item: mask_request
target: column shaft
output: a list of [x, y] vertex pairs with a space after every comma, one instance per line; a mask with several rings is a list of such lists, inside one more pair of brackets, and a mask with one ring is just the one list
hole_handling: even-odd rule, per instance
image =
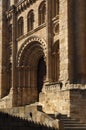
[[47, 72], [46, 79], [48, 82], [52, 82], [52, 60], [51, 62], [52, 58], [51, 52], [52, 44], [53, 37], [52, 34], [52, 16], [51, 7], [52, 9], [51, 5], [52, 7], [51, 3], [52, 1], [51, 0], [47, 0], [47, 8], [46, 6], [47, 10], [47, 60], [46, 58], [47, 65]]

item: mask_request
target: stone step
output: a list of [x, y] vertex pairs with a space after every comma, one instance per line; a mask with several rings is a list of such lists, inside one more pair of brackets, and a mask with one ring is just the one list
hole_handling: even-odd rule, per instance
[[86, 124], [81, 124], [77, 123], [79, 124], [64, 124], [64, 127], [86, 127]]
[[55, 118], [55, 114], [49, 114], [47, 115], [51, 117], [51, 118]]
[[61, 115], [61, 119], [71, 119], [71, 117], [67, 117], [67, 115]]
[[68, 115], [61, 115], [59, 114], [56, 116], [60, 115], [61, 117], [61, 119], [70, 118], [66, 116]]
[[70, 120], [75, 121], [80, 121], [78, 119], [68, 118], [63, 118], [62, 120], [62, 118], [59, 120], [68, 121]]
[[69, 118], [69, 119], [71, 118], [66, 116], [68, 115], [55, 114], [48, 114], [50, 117], [60, 119], [58, 118], [65, 119]]
[[86, 130], [86, 127], [64, 127], [64, 130]]
[[78, 124], [76, 125], [80, 124], [84, 124], [85, 123], [76, 122], [68, 121], [70, 122], [65, 122], [63, 121], [64, 124]]
[[61, 115], [60, 120], [61, 121], [63, 122], [64, 126], [64, 130], [86, 130], [86, 124], [79, 122], [81, 121], [77, 119], [73, 119], [70, 117], [65, 116], [67, 115]]
[[61, 120], [63, 119], [59, 120], [62, 121], [64, 123], [72, 124], [81, 123], [77, 120]]

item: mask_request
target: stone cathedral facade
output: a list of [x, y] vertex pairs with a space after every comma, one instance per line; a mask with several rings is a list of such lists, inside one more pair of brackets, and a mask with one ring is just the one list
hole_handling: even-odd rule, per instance
[[4, 109], [23, 106], [33, 104], [40, 104], [44, 112], [48, 114], [54, 114], [58, 113], [65, 114], [72, 117], [79, 119], [84, 122], [86, 122], [86, 62], [86, 4], [86, 0], [0, 0], [0, 108]]

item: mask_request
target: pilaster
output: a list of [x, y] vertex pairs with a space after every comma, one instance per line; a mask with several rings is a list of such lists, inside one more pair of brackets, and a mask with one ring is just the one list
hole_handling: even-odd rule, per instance
[[46, 4], [47, 8], [46, 6], [47, 12], [46, 10], [47, 16], [47, 21], [46, 19], [47, 23], [47, 56], [46, 63], [47, 61], [46, 65], [47, 63], [46, 67], [47, 65], [47, 71], [46, 80], [48, 83], [52, 82], [52, 54], [51, 53], [52, 49], [51, 51], [52, 45], [52, 37], [53, 39], [52, 34], [52, 9], [51, 0], [47, 0]]
[[60, 22], [59, 27], [59, 33], [60, 47], [60, 81], [65, 82], [69, 79], [68, 64], [69, 60], [68, 62], [68, 0], [60, 0], [59, 3], [60, 3], [59, 12], [59, 24]]
[[6, 96], [7, 92], [7, 86], [8, 88], [7, 83], [7, 68], [6, 64], [7, 66], [6, 62], [6, 58], [7, 54], [6, 56], [7, 48], [7, 43], [8, 45], [7, 40], [7, 27], [6, 22], [7, 24], [6, 19], [6, 14], [5, 14], [7, 6], [7, 1], [0, 0], [0, 97], [2, 97]]
[[82, 83], [86, 83], [86, 28], [85, 30], [86, 26], [86, 7], [85, 9], [86, 5], [86, 1], [85, 0], [81, 1], [83, 0], [77, 0], [75, 3], [76, 7], [75, 10], [75, 17], [76, 15], [75, 20], [75, 40], [76, 56], [76, 62], [75, 60], [76, 66], [76, 76], [77, 82]]
[[[13, 12], [12, 15], [12, 87], [14, 92], [13, 93], [13, 98], [14, 100], [15, 96], [16, 91], [15, 93], [17, 84], [15, 83], [17, 83], [16, 80], [17, 75], [16, 72], [16, 61], [17, 47], [16, 36], [17, 32], [16, 34], [16, 27], [17, 29], [16, 25], [17, 27], [16, 18], [16, 9], [14, 5], [12, 11]], [[13, 102], [13, 106], [15, 103], [16, 102]]]
[[[0, 48], [2, 48], [2, 0], [0, 2]], [[0, 49], [0, 96], [1, 98], [1, 94], [2, 90], [1, 92], [2, 87], [1, 83], [2, 81], [2, 77], [1, 79], [2, 75], [2, 49]]]

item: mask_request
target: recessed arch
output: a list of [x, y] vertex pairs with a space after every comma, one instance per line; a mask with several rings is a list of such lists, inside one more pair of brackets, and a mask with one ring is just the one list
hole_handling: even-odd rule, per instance
[[[41, 47], [39, 42], [35, 41], [33, 42], [32, 42], [25, 47], [21, 55], [19, 63], [19, 66], [31, 65], [33, 63], [34, 65], [34, 61], [36, 64], [37, 59], [40, 55], [44, 55], [43, 50], [43, 48]], [[33, 57], [34, 55], [35, 57], [35, 58]], [[37, 56], [38, 57], [36, 57], [36, 56]]]
[[19, 50], [16, 58], [17, 58], [17, 62], [16, 60], [17, 64], [18, 67], [20, 63], [20, 59], [23, 52], [28, 45], [29, 48], [32, 44], [29, 43], [36, 42], [40, 45], [39, 46], [43, 49], [43, 51], [46, 58], [47, 52], [47, 45], [45, 40], [41, 38], [40, 38], [37, 36], [33, 36], [29, 38], [25, 40], [25, 41], [21, 46]]
[[[33, 103], [39, 100], [39, 94], [42, 90], [42, 89], [46, 75], [42, 69], [46, 70], [45, 53], [46, 48], [45, 45], [44, 41], [36, 37], [35, 38], [31, 39], [33, 38], [28, 39], [21, 47], [18, 53], [19, 58], [18, 56], [17, 59], [20, 60], [16, 63], [18, 63], [17, 70], [18, 68], [17, 74], [18, 86], [16, 87], [22, 90], [18, 92], [20, 93], [18, 95], [20, 100], [21, 97], [21, 103], [18, 105], [23, 105], [31, 103]], [[24, 99], [23, 96], [19, 97], [21, 96], [19, 95], [25, 95]], [[29, 43], [28, 41], [29, 39]], [[39, 76], [40, 75], [42, 76]]]

